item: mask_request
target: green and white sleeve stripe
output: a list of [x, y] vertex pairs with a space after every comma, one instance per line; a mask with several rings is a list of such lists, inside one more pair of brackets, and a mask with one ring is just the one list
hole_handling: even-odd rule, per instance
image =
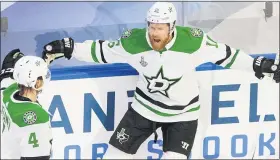
[[91, 47], [91, 51], [92, 59], [95, 61], [93, 62], [100, 63], [108, 63], [105, 58], [104, 53], [104, 49], [105, 49], [107, 48], [103, 46], [106, 45], [107, 42], [106, 42], [102, 40], [98, 40], [94, 42], [93, 42]]
[[234, 63], [239, 54], [240, 49], [239, 51], [239, 49], [235, 49], [231, 48], [230, 47], [226, 45], [226, 56], [225, 58], [220, 60], [215, 63], [216, 64], [222, 66], [226, 68], [231, 68], [231, 67]]
[[75, 43], [73, 54], [72, 56], [81, 61], [91, 62], [100, 63], [107, 63], [107, 61], [105, 59], [103, 52], [104, 47], [102, 46], [104, 41], [98, 40], [99, 41], [88, 40], [82, 43]]
[[95, 47], [95, 44], [96, 42], [92, 40], [87, 40], [82, 43], [75, 43], [74, 47], [74, 51], [73, 52], [72, 57], [76, 58], [78, 60], [88, 62], [94, 62], [98, 63], [98, 61], [94, 58], [95, 52], [94, 53], [92, 52]]

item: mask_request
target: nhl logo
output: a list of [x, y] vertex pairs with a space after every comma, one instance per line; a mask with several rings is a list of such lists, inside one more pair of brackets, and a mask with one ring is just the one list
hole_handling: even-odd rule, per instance
[[35, 112], [31, 111], [26, 112], [23, 116], [23, 120], [26, 124], [30, 125], [35, 123], [37, 119], [37, 114], [36, 116]]

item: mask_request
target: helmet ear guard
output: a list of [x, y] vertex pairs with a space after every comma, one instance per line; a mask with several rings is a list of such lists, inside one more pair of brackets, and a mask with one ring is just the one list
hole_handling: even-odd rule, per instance
[[42, 80], [42, 84], [38, 89], [35, 82], [35, 84], [33, 88], [34, 90], [38, 91], [42, 91], [43, 88], [50, 82], [51, 78], [51, 73], [49, 69], [48, 70], [46, 76], [41, 76], [36, 79], [38, 80]]

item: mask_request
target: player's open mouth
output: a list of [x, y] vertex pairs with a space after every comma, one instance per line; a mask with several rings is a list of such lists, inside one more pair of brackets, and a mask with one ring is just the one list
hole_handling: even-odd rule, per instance
[[158, 43], [162, 40], [159, 39], [153, 39], [154, 42]]

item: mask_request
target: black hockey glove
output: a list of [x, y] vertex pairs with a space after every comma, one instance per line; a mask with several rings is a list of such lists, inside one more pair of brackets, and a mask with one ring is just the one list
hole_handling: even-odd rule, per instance
[[278, 64], [278, 69], [274, 74], [273, 78], [277, 84], [278, 83], [280, 82], [280, 68]]
[[253, 68], [255, 72], [255, 76], [260, 79], [264, 79], [263, 78], [265, 75], [262, 73], [272, 73], [274, 74], [273, 79], [277, 82], [275, 83], [279, 83], [280, 79], [278, 78], [280, 78], [279, 73], [280, 75], [280, 66], [275, 64], [273, 59], [268, 59], [262, 56], [261, 56], [254, 58]]
[[64, 57], [68, 59], [68, 60], [72, 57], [72, 53], [74, 49], [74, 41], [71, 37], [69, 38], [65, 38], [61, 40], [56, 40], [49, 43], [44, 46], [44, 49], [42, 54], [42, 58], [45, 60], [49, 58], [47, 55], [48, 54], [49, 54], [55, 58], [53, 59], [56, 59]]
[[10, 77], [11, 78], [13, 78], [13, 72], [15, 64], [18, 60], [24, 56], [24, 54], [19, 51], [21, 50], [17, 49], [13, 49], [15, 50], [10, 51], [6, 56], [3, 61], [0, 75], [0, 81], [2, 81], [2, 79]]

